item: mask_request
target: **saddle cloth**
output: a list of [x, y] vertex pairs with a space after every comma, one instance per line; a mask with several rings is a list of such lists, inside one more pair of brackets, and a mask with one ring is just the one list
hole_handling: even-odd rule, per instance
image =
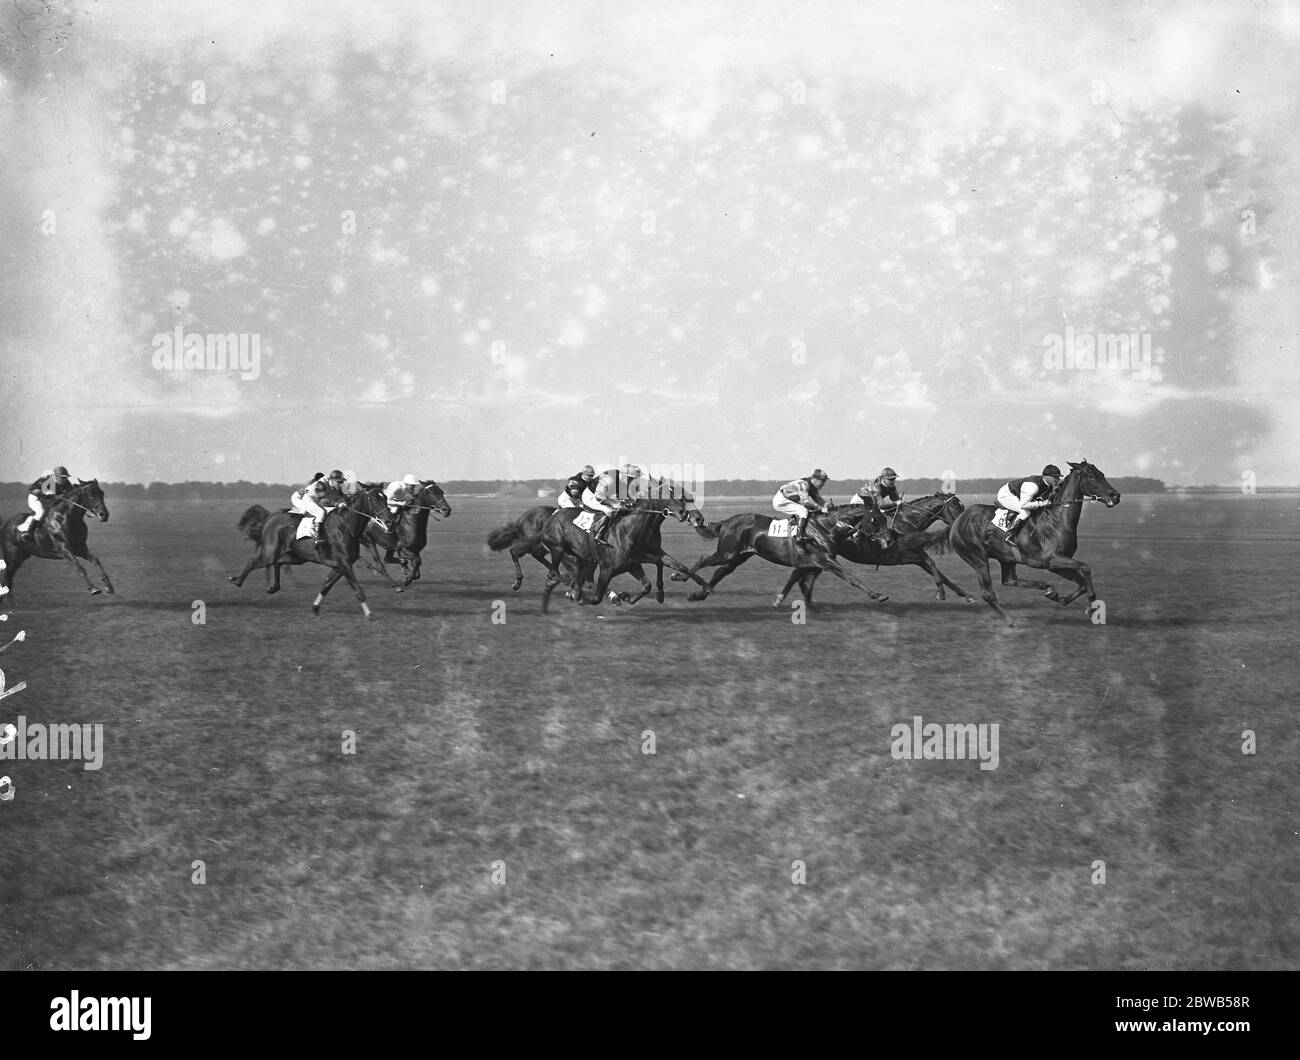
[[294, 537], [294, 541], [312, 537], [314, 536], [314, 531], [313, 520], [308, 516], [298, 513], [292, 513], [298, 516], [299, 519]]
[[596, 513], [585, 510], [574, 518], [574, 524], [580, 529], [590, 532]]
[[1010, 526], [1015, 517], [1015, 513], [1006, 508], [998, 507], [996, 510], [992, 520], [995, 527], [1004, 532], [1010, 529]]
[[772, 519], [767, 530], [767, 536], [782, 538], [789, 537], [795, 522], [791, 519], [783, 517], [782, 518]]

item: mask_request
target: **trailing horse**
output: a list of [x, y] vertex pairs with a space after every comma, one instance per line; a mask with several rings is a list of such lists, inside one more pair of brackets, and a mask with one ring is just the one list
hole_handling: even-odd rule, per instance
[[[703, 585], [703, 580], [689, 573], [686, 567], [663, 550], [661, 532], [663, 520], [670, 517], [699, 528], [705, 522], [689, 493], [680, 489], [661, 499], [640, 498], [626, 506], [608, 531], [608, 543], [594, 544], [589, 532], [575, 525], [575, 520], [584, 514], [582, 509], [559, 509], [544, 525], [541, 542], [548, 552], [549, 566], [554, 573], [563, 570], [567, 561], [572, 560], [577, 573], [571, 577], [572, 589], [566, 594], [577, 602], [599, 604], [604, 598], [612, 578], [621, 573], [630, 573], [641, 582], [642, 590], [639, 595], [608, 593], [613, 602], [635, 603], [651, 591], [652, 585], [640, 563], [645, 560], [655, 563], [657, 575], [654, 586], [658, 603], [664, 602], [663, 567], [667, 565]], [[543, 592], [542, 611], [548, 611], [550, 594], [558, 583], [558, 577], [549, 578]], [[583, 586], [594, 576], [595, 599], [589, 601], [584, 595]]]
[[[430, 517], [438, 519], [449, 517], [452, 510], [440, 486], [434, 480], [422, 480], [410, 503], [398, 508], [393, 533], [386, 533], [367, 523], [360, 542], [369, 549], [372, 562], [367, 564], [369, 569], [383, 576], [396, 591], [401, 592], [420, 577], [421, 559], [420, 554], [427, 543], [427, 530]], [[384, 564], [399, 561], [406, 576], [400, 585], [390, 576]], [[379, 550], [385, 548], [385, 555], [381, 560]], [[370, 488], [368, 483], [361, 488]]]
[[[1014, 545], [1008, 544], [992, 521], [996, 508], [992, 505], [972, 505], [955, 518], [948, 535], [948, 545], [974, 569], [980, 581], [982, 598], [1011, 626], [993, 590], [988, 565], [990, 558], [999, 562], [1004, 587], [1043, 589], [1045, 598], [1067, 605], [1086, 592], [1090, 605], [1096, 598], [1089, 565], [1073, 558], [1077, 545], [1076, 531], [1084, 500], [1102, 500], [1108, 509], [1119, 504], [1121, 497], [1098, 468], [1085, 461], [1070, 464], [1071, 469], [1049, 496], [1049, 505], [1019, 528]], [[1077, 589], [1064, 598], [1050, 583], [1016, 578], [1016, 563], [1047, 570], [1078, 585]]]
[[[851, 535], [863, 534], [882, 540], [888, 532], [885, 517], [874, 504], [839, 508], [831, 513], [811, 516], [806, 528], [814, 540], [814, 544], [802, 544], [795, 540], [793, 529], [785, 518], [762, 513], [740, 513], [701, 530], [701, 536], [717, 540], [716, 551], [699, 559], [687, 573], [692, 577], [703, 567], [719, 567], [702, 591], [689, 595], [692, 601], [704, 600], [717, 584], [754, 555], [779, 565], [796, 568], [787, 584], [772, 606], [780, 607], [792, 585], [806, 575], [827, 571], [864, 592], [874, 601], [883, 601], [889, 598], [872, 590], [844, 569], [834, 555]], [[785, 531], [773, 534], [773, 525]]]
[[302, 516], [287, 511], [269, 512], [260, 505], [250, 506], [239, 520], [238, 527], [257, 547], [240, 574], [228, 579], [240, 588], [249, 574], [260, 567], [267, 569], [268, 595], [280, 591], [280, 566], [319, 563], [331, 568], [311, 608], [318, 615], [324, 597], [341, 577], [347, 580], [367, 618], [373, 617], [352, 569], [359, 556], [361, 535], [369, 523], [376, 523], [387, 533], [393, 533], [393, 519], [381, 488], [370, 486], [363, 489], [326, 513], [320, 530], [327, 545], [327, 556], [323, 558], [316, 552], [314, 538], [294, 539]]
[[[844, 537], [832, 553], [834, 558], [873, 566], [918, 565], [934, 579], [937, 600], [945, 600], [945, 585], [967, 602], [973, 603], [974, 599], [941, 572], [926, 550], [947, 537], [949, 528], [964, 506], [955, 494], [938, 493], [903, 502], [886, 517], [889, 540], [870, 538], [860, 532]], [[794, 571], [778, 599], [778, 606], [797, 582], [807, 605], [812, 607], [812, 592], [820, 571]], [[932, 533], [922, 533], [938, 519], [945, 524]]]
[[19, 568], [30, 558], [63, 559], [70, 563], [82, 577], [91, 595], [97, 595], [102, 591], [92, 583], [77, 558], [89, 560], [99, 569], [106, 592], [113, 595], [115, 590], [101, 561], [87, 549], [86, 514], [92, 515], [102, 523], [110, 518], [103, 492], [96, 479], [76, 484], [62, 495], [44, 498], [45, 515], [34, 531], [22, 532], [17, 529], [30, 513], [17, 515], [5, 521], [0, 529], [0, 557], [4, 561], [0, 574], [0, 599], [12, 603], [11, 591]]

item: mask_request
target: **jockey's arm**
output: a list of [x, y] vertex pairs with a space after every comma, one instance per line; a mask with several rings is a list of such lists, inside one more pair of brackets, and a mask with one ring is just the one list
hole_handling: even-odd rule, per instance
[[1027, 511], [1039, 509], [1048, 506], [1048, 501], [1037, 499], [1039, 491], [1036, 484], [1032, 482], [1026, 482], [1021, 486], [1020, 497], [1022, 508]]

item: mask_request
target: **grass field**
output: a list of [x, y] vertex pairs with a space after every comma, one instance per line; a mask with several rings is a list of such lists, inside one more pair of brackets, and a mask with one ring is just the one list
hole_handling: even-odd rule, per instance
[[[324, 568], [297, 568], [272, 598], [256, 573], [241, 591], [226, 582], [249, 553], [233, 527], [245, 504], [113, 502], [111, 522], [92, 527], [90, 543], [117, 582], [117, 596], [90, 598], [70, 568], [36, 560], [22, 570], [4, 638], [27, 631], [2, 657], [8, 684], [29, 683], [0, 707], [0, 721], [103, 723], [103, 769], [71, 761], [0, 761], [16, 795], [0, 806], [0, 968], [1300, 968], [1300, 738], [1296, 723], [1296, 497], [1127, 497], [1116, 510], [1086, 509], [1078, 554], [1092, 565], [1107, 624], [1016, 589], [1001, 595], [1017, 626], [1006, 630], [986, 606], [934, 601], [930, 580], [916, 569], [855, 569], [892, 599], [877, 605], [826, 575], [804, 626], [769, 605], [786, 572], [753, 559], [701, 604], [670, 582], [667, 603], [581, 609], [556, 595], [550, 616], [539, 613], [542, 570], [530, 560], [518, 594], [507, 557], [485, 552], [484, 535], [530, 504], [453, 497], [454, 516], [432, 529], [422, 582], [401, 596], [364, 574], [376, 620], [366, 623], [345, 585], [335, 588], [318, 619], [309, 610]], [[918, 713], [927, 721], [999, 724], [1000, 762], [894, 760], [889, 731]], [[712, 549], [687, 529], [669, 527], [666, 548], [685, 561]], [[955, 556], [939, 556], [941, 567], [969, 592], [976, 579]], [[706, 504], [710, 519], [763, 504]], [[1257, 733], [1257, 754], [1241, 753], [1245, 729]], [[356, 754], [342, 754], [343, 730], [357, 733]]]

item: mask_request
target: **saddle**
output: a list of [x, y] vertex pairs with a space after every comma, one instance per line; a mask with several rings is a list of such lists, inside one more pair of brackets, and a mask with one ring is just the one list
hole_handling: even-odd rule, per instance
[[597, 514], [589, 510], [584, 510], [574, 518], [574, 525], [580, 529], [590, 533]]
[[1010, 510], [1001, 506], [998, 506], [992, 518], [993, 525], [1000, 531], [1005, 532], [1009, 530], [1012, 522], [1016, 517], [1016, 514]]

